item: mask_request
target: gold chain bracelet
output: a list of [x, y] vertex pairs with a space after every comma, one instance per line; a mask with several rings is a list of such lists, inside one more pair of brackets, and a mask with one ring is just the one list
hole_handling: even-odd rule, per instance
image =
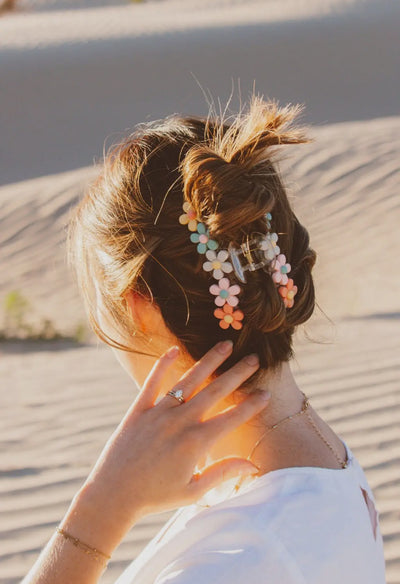
[[80, 548], [87, 554], [98, 562], [102, 559], [107, 560], [104, 565], [105, 569], [106, 568], [111, 557], [97, 549], [92, 547], [73, 536], [63, 529], [57, 526], [57, 532], [64, 536], [68, 540], [70, 540], [75, 546]]

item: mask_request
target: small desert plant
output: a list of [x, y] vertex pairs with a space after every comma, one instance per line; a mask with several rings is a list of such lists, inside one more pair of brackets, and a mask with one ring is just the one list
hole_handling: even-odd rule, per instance
[[5, 296], [3, 305], [5, 318], [5, 331], [13, 332], [15, 333], [28, 327], [29, 328], [25, 321], [25, 318], [27, 311], [30, 307], [29, 301], [17, 290], [12, 290]]
[[49, 318], [42, 318], [39, 325], [35, 326], [26, 321], [26, 315], [31, 308], [30, 303], [18, 290], [12, 290], [5, 296], [3, 304], [4, 314], [4, 329], [0, 331], [0, 340], [14, 339], [39, 340], [53, 340], [62, 339], [74, 341], [80, 343], [85, 341], [87, 334], [87, 328], [83, 322], [78, 322], [72, 335], [66, 335], [59, 332]]
[[75, 326], [75, 331], [73, 335], [73, 339], [78, 343], [82, 343], [86, 340], [87, 336], [87, 329], [86, 325], [82, 322], [80, 322]]
[[39, 339], [48, 339], [46, 340], [62, 338], [63, 335], [58, 332], [54, 326], [51, 320], [47, 318], [42, 318], [41, 323], [41, 328], [37, 330], [34, 336]]

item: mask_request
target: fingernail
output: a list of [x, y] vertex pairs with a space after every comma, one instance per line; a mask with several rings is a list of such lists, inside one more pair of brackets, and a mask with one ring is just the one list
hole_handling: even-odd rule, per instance
[[179, 348], [178, 346], [174, 346], [170, 348], [169, 348], [167, 352], [166, 351], [166, 355], [168, 358], [172, 358], [176, 357], [179, 352]]
[[252, 466], [251, 467], [247, 467], [240, 470], [240, 474], [243, 476], [253, 475], [258, 473], [260, 469], [258, 466], [252, 464]]
[[216, 347], [219, 352], [223, 354], [226, 354], [232, 349], [233, 345], [233, 341], [229, 340], [225, 340], [227, 341], [224, 341], [217, 343]]
[[257, 365], [259, 362], [259, 358], [256, 352], [245, 357], [245, 360], [247, 364], [252, 365]]

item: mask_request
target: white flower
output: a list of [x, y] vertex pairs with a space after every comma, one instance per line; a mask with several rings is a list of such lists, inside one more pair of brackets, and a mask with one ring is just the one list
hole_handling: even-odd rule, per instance
[[213, 250], [208, 250], [206, 253], [206, 257], [209, 261], [203, 262], [203, 269], [208, 272], [213, 271], [213, 277], [218, 280], [224, 277], [224, 273], [228, 273], [232, 272], [233, 268], [232, 263], [225, 261], [229, 256], [229, 252], [225, 250], [222, 250], [217, 253]]
[[277, 246], [275, 242], [267, 235], [261, 240], [260, 245], [260, 249], [264, 251], [264, 255], [267, 260], [271, 261], [275, 259], [277, 254], [276, 253]]
[[[269, 232], [266, 236], [266, 237], [272, 245], [272, 248], [275, 254], [277, 257], [280, 253], [280, 249], [278, 245], [277, 246], [278, 237], [277, 233], [273, 232]], [[272, 256], [272, 252], [268, 251], [268, 259], [274, 259]]]

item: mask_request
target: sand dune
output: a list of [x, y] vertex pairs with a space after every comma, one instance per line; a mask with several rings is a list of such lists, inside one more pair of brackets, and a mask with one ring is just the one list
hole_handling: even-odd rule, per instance
[[[399, 201], [395, 180], [400, 146], [399, 140], [400, 118], [392, 118], [314, 128], [315, 143], [297, 147], [282, 165], [296, 211], [309, 227], [312, 244], [318, 253], [315, 275], [319, 307], [307, 325], [296, 333], [296, 359], [292, 366], [297, 379], [319, 412], [349, 444], [364, 467], [377, 500], [385, 546], [388, 584], [400, 583], [400, 501], [399, 468], [400, 452], [399, 329], [398, 276], [394, 268], [400, 249], [398, 233]], [[135, 389], [107, 347], [97, 346], [92, 337], [92, 343], [79, 349], [65, 343], [46, 345], [11, 343], [3, 344], [0, 368], [3, 383], [0, 431], [1, 457], [0, 496], [0, 584], [16, 584], [29, 569], [96, 460], [104, 444], [135, 396]], [[3, 267], [9, 281], [2, 282], [1, 295], [11, 286], [29, 294], [36, 311], [50, 318], [65, 332], [79, 318], [84, 318], [81, 302], [65, 268], [64, 230], [70, 209], [95, 171], [91, 168], [1, 187], [0, 198], [2, 202], [1, 245], [6, 257]], [[116, 552], [103, 581], [110, 584], [169, 516], [169, 512], [148, 517], [135, 526]]]
[[[400, 48], [400, 3], [389, 0], [220, 0], [172, 0], [131, 5], [17, 14], [0, 19], [0, 128], [7, 141], [0, 155], [0, 185], [87, 166], [102, 155], [103, 143], [117, 140], [119, 133], [139, 122], [177, 112], [205, 115], [208, 108], [197, 80], [204, 90], [225, 103], [229, 96], [233, 81], [244, 100], [255, 84], [258, 92], [285, 102], [305, 102], [307, 120], [320, 124], [366, 119], [399, 114], [400, 77], [397, 73]], [[238, 99], [232, 101], [235, 110]]]
[[[310, 229], [312, 242], [318, 254], [315, 276], [321, 308], [332, 316], [357, 316], [394, 313], [400, 309], [395, 281], [387, 284], [388, 277], [393, 278], [393, 268], [400, 252], [397, 226], [400, 214], [397, 181], [398, 159], [400, 148], [400, 118], [386, 118], [362, 122], [344, 123], [312, 128], [311, 134], [316, 140], [312, 144], [289, 147], [284, 153], [287, 158], [280, 164], [296, 211]], [[71, 284], [72, 280], [67, 268], [64, 245], [65, 229], [71, 209], [82, 194], [85, 183], [96, 175], [96, 169], [90, 167], [74, 171], [0, 187], [0, 245], [4, 253], [3, 271], [8, 277], [0, 281], [0, 302], [9, 289], [18, 289], [31, 299], [33, 323], [41, 317], [52, 319], [59, 329], [68, 335], [85, 316], [81, 302]]]

